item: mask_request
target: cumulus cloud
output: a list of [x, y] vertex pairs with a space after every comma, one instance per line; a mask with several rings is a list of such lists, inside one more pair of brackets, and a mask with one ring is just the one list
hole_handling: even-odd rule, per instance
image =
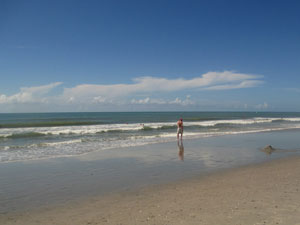
[[[192, 100], [190, 95], [185, 96], [181, 96], [177, 93], [187, 93], [187, 91], [197, 91], [201, 90], [205, 91], [226, 90], [241, 88], [249, 88], [258, 86], [263, 83], [262, 76], [256, 75], [232, 72], [233, 71], [226, 71], [222, 72], [209, 72], [201, 76], [190, 79], [179, 78], [171, 79], [160, 77], [150, 77], [152, 76], [133, 78], [132, 83], [126, 84], [121, 83], [109, 85], [99, 84], [82, 84], [70, 88], [66, 88], [59, 94], [54, 95], [49, 93], [55, 88], [61, 85], [61, 81], [42, 86], [28, 87], [22, 87], [18, 93], [9, 96], [4, 94], [0, 94], [0, 103], [4, 111], [4, 104], [13, 106], [24, 105], [28, 103], [39, 104], [47, 109], [55, 110], [55, 106], [59, 109], [65, 109], [72, 110], [73, 108], [78, 110], [82, 107], [87, 110], [91, 107], [95, 110], [102, 106], [112, 107], [109, 109], [114, 109], [114, 106], [122, 107], [131, 104], [137, 107], [141, 106], [160, 105], [166, 105], [172, 107], [178, 105], [189, 106], [197, 104], [202, 99], [197, 99], [197, 101]], [[266, 108], [267, 104], [256, 107]], [[138, 96], [145, 96], [139, 99]], [[160, 96], [155, 98], [154, 96]]]
[[169, 104], [177, 104], [185, 106], [190, 105], [196, 104], [195, 103], [195, 102], [191, 100], [191, 96], [189, 95], [188, 94], [184, 100], [183, 98], [183, 100], [178, 97], [174, 100], [169, 102]]
[[259, 104], [255, 106], [256, 109], [263, 110], [268, 109], [269, 106], [268, 103], [264, 102], [263, 104]]
[[93, 103], [103, 103], [107, 102], [107, 99], [105, 97], [101, 96], [95, 96], [93, 99]]
[[145, 104], [152, 103], [152, 99], [151, 101], [149, 97], [148, 97], [144, 99], [135, 100], [137, 99], [132, 99], [131, 102], [133, 104]]
[[205, 88], [205, 89], [210, 90], [225, 90], [234, 89], [249, 88], [258, 86], [262, 84], [263, 82], [264, 81], [256, 80], [247, 80], [239, 83], [233, 84], [229, 84], [217, 85]]
[[172, 92], [182, 90], [191, 90], [195, 89], [212, 90], [224, 90], [242, 88], [248, 88], [257, 86], [263, 83], [262, 76], [245, 74], [228, 71], [222, 72], [210, 72], [202, 75], [202, 76], [191, 79], [185, 79], [181, 78], [175, 79], [171, 79], [152, 77], [141, 77], [133, 79], [133, 84], [96, 85], [94, 84], [84, 84], [76, 86], [72, 88], [65, 88], [63, 95], [67, 100], [71, 97], [84, 100], [92, 98], [96, 96], [104, 96], [107, 98], [114, 98], [136, 94], [143, 93], [166, 92]]
[[186, 105], [190, 105], [195, 104], [195, 102], [191, 100], [191, 96], [189, 95], [187, 95], [185, 99], [182, 100], [182, 99], [178, 97], [173, 100], [169, 100], [156, 99], [152, 99], [149, 97], [147, 97], [143, 99], [135, 100], [137, 99], [132, 99], [131, 102], [133, 104], [144, 104], [142, 105], [151, 104], [171, 104]]
[[46, 94], [47, 94], [54, 88], [62, 84], [61, 82], [57, 82], [46, 85], [33, 87], [25, 87], [21, 88], [19, 93], [12, 95], [13, 96], [0, 95], [0, 103], [4, 104], [7, 103], [27, 103], [42, 102], [46, 102], [47, 100]]

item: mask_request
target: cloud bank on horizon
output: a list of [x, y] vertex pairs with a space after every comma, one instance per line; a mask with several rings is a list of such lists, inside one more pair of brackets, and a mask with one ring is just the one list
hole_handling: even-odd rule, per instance
[[[187, 106], [200, 104], [200, 101], [193, 99], [191, 93], [197, 93], [201, 91], [217, 91], [237, 89], [251, 88], [259, 86], [264, 83], [263, 76], [259, 75], [246, 74], [228, 71], [222, 72], [210, 72], [206, 73], [201, 76], [190, 79], [185, 79], [181, 78], [175, 79], [169, 79], [161, 77], [150, 77], [152, 76], [134, 78], [130, 84], [115, 84], [111, 85], [97, 84], [82, 84], [69, 88], [65, 87], [62, 93], [54, 95], [50, 93], [57, 87], [64, 84], [61, 82], [57, 82], [46, 85], [35, 87], [22, 87], [19, 93], [10, 96], [0, 93], [0, 100], [1, 112], [7, 111], [6, 109], [18, 111], [27, 111], [25, 105], [38, 105], [37, 109], [43, 111], [50, 108], [54, 111], [60, 111], [65, 106], [69, 106], [65, 109], [77, 111], [80, 110], [89, 111], [105, 109], [105, 106], [118, 106], [121, 111], [123, 105], [129, 106], [148, 105], [156, 105], [158, 110], [160, 105], [178, 105]], [[184, 96], [178, 96], [178, 93], [189, 93]]]

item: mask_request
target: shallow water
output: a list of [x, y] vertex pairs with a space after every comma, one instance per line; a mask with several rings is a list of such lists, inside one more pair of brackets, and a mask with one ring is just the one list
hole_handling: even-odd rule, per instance
[[[149, 185], [166, 183], [192, 177], [204, 175], [214, 171], [262, 162], [278, 158], [296, 155], [300, 155], [300, 147], [299, 140], [300, 130], [286, 130], [288, 131], [267, 132], [248, 134], [228, 135], [216, 137], [183, 140], [183, 146], [177, 144], [177, 141], [125, 148], [111, 149], [107, 151], [93, 151], [88, 154], [78, 156], [20, 162], [0, 163], [0, 213], [11, 211], [16, 211], [66, 202], [74, 199], [118, 191], [131, 190]], [[278, 149], [271, 154], [267, 154], [260, 150], [269, 144]]]
[[108, 151], [114, 148], [122, 148], [146, 145], [149, 144], [170, 142], [176, 140], [176, 121], [182, 116], [184, 120], [184, 133], [185, 139], [192, 139], [207, 138], [215, 136], [230, 135], [248, 133], [257, 133], [266, 131], [270, 131], [296, 129], [300, 128], [300, 113], [264, 113], [230, 112], [156, 112], [148, 113], [133, 113], [40, 113], [18, 114], [0, 114], [0, 162], [10, 162], [52, 158], [67, 156], [76, 156], [96, 151]]

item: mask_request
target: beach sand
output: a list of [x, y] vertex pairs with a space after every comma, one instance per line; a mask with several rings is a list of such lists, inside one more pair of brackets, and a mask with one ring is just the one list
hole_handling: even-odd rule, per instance
[[23, 225], [47, 224], [64, 225], [106, 224], [121, 225], [139, 225], [144, 224], [167, 225], [188, 224], [192, 225], [202, 224], [223, 225], [227, 224], [234, 225], [282, 224], [286, 225], [291, 224], [295, 225], [300, 223], [300, 156], [296, 156], [263, 163], [215, 172], [202, 176], [159, 185], [153, 185], [139, 190], [113, 193], [109, 195], [79, 199], [63, 204], [22, 212], [10, 212], [0, 214], [0, 225], [14, 224]]

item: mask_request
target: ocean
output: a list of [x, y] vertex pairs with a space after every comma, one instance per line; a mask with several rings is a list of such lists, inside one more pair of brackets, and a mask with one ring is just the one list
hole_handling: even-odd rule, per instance
[[176, 140], [177, 120], [182, 117], [184, 125], [184, 140], [189, 139], [206, 138], [215, 136], [241, 134], [246, 133], [254, 133], [281, 130], [300, 129], [300, 113], [257, 112], [97, 112], [91, 113], [29, 113], [7, 114], [0, 114], [0, 162], [10, 162], [73, 156], [85, 154], [89, 152], [102, 151], [108, 151], [116, 148], [120, 149], [124, 147], [137, 146], [174, 141]]

